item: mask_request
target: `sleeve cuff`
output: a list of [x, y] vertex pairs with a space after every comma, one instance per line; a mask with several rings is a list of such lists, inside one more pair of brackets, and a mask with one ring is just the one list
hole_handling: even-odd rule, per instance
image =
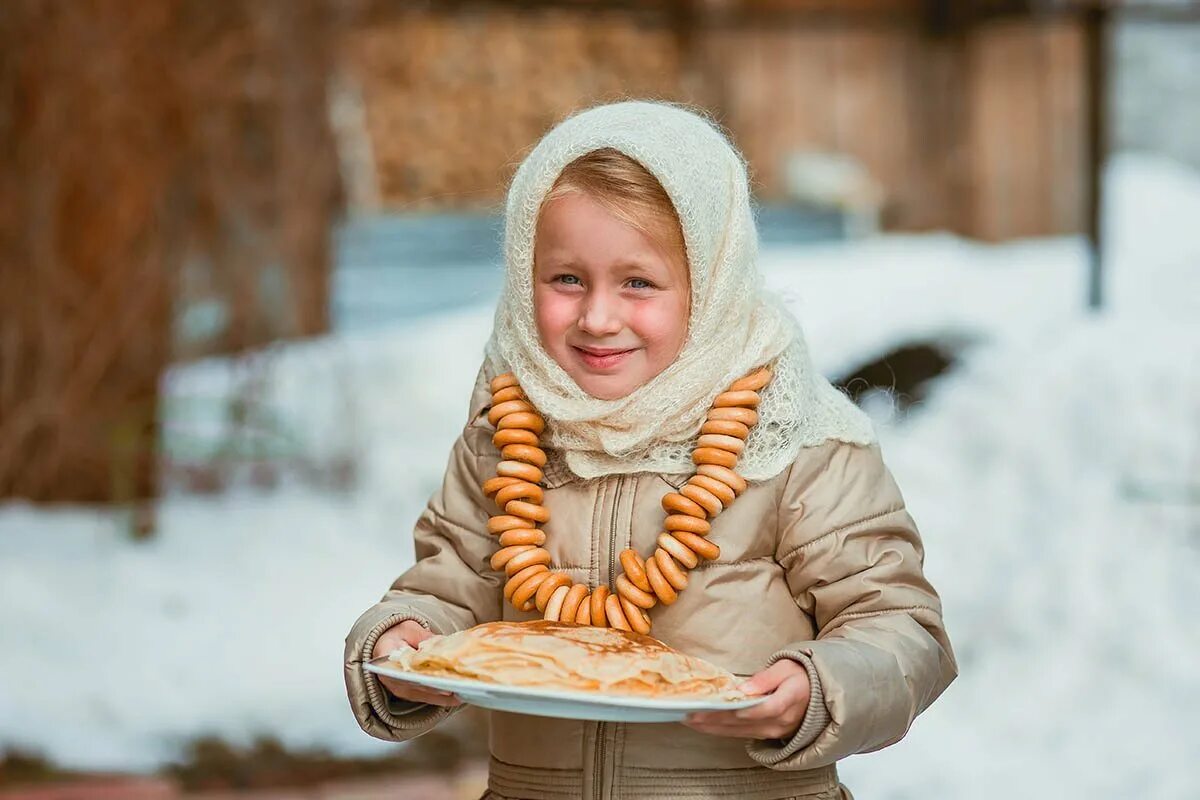
[[380, 682], [377, 675], [365, 669], [364, 664], [370, 660], [377, 640], [388, 629], [407, 620], [416, 621], [427, 629], [434, 630], [429, 621], [419, 614], [408, 610], [387, 612], [366, 630], [361, 646], [356, 653], [347, 653], [351, 656], [346, 666], [351, 698], [354, 703], [356, 717], [364, 730], [375, 737], [388, 740], [402, 741], [414, 738], [428, 731], [463, 707], [446, 707], [402, 700], [391, 695]]
[[747, 753], [758, 763], [771, 767], [779, 765], [814, 742], [829, 724], [831, 717], [825, 705], [823, 691], [815, 665], [807, 655], [795, 650], [786, 650], [775, 653], [769, 660], [767, 667], [786, 657], [804, 666], [810, 682], [810, 699], [805, 715], [797, 731], [790, 739], [760, 740], [748, 740]]

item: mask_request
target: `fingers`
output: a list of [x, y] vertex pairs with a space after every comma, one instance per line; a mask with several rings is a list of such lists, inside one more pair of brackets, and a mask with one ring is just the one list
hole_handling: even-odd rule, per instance
[[788, 714], [799, 698], [795, 689], [786, 683], [776, 691], [761, 702], [753, 706], [725, 713], [733, 714], [733, 720], [740, 722], [758, 722], [782, 717]]
[[[407, 620], [390, 628], [379, 637], [373, 649], [373, 658], [389, 655], [393, 651], [408, 648], [416, 649], [420, 643], [436, 635], [415, 621]], [[383, 676], [377, 676], [381, 684], [393, 695], [403, 700], [449, 707], [461, 705], [461, 700], [453, 694]]]
[[452, 707], [460, 705], [462, 701], [454, 694], [385, 677], [379, 676], [380, 681], [392, 694], [401, 699], [441, 706]]
[[408, 620], [396, 626], [406, 643], [415, 648], [423, 641], [427, 639], [431, 638], [435, 635], [419, 623], [411, 620]]
[[431, 638], [435, 635], [417, 622], [410, 620], [406, 620], [386, 630], [377, 640], [372, 652], [372, 658], [388, 655], [395, 650], [402, 649], [407, 646], [416, 649], [422, 641]]
[[784, 713], [767, 719], [745, 719], [737, 716], [737, 711], [691, 714], [683, 723], [689, 727], [700, 732], [724, 737], [765, 739], [780, 738], [789, 738], [797, 730], [802, 717], [792, 713]]
[[757, 673], [739, 687], [744, 693], [752, 695], [765, 694], [775, 691], [784, 681], [798, 673], [804, 672], [804, 668], [796, 662], [786, 658], [778, 661], [766, 669]]
[[383, 632], [376, 640], [373, 650], [374, 655], [384, 655], [393, 650], [401, 648], [406, 643], [404, 634], [400, 626], [395, 626]]
[[[684, 724], [700, 732], [727, 737], [764, 739], [779, 738], [789, 738], [799, 726], [807, 710], [810, 692], [807, 674], [799, 665], [789, 662], [800, 670], [786, 679], [763, 701], [748, 708], [726, 711], [700, 713], [689, 715]], [[755, 678], [763, 677], [762, 683], [771, 683], [779, 674], [790, 670], [781, 669], [768, 676], [769, 669], [759, 673]]]
[[720, 725], [685, 721], [683, 724], [692, 729], [702, 733], [729, 738], [760, 739], [787, 739], [794, 735], [797, 726], [788, 727], [783, 722], [751, 725]]

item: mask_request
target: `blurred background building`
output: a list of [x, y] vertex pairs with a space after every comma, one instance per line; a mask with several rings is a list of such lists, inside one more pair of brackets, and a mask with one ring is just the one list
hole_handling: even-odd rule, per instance
[[985, 241], [1095, 231], [1100, 163], [1110, 140], [1195, 161], [1195, 39], [1194, 5], [898, 0], [660, 0], [656, 2], [396, 2], [206, 3], [181, 0], [142, 8], [113, 0], [79, 4], [12, 2], [4, 10], [5, 151], [6, 357], [0, 401], [0, 494], [37, 499], [141, 498], [155, 495], [156, 382], [169, 360], [249, 348], [461, 302], [461, 285], [439, 285], [437, 269], [455, 263], [480, 297], [496, 291], [500, 207], [507, 182], [526, 149], [557, 120], [583, 106], [624, 97], [670, 98], [705, 108], [728, 130], [751, 164], [764, 242], [888, 232], [943, 230]]
[[[158, 771], [204, 730], [235, 743], [253, 731], [346, 755], [366, 748], [322, 667], [281, 686], [214, 668], [207, 713], [185, 704], [150, 713], [129, 711], [140, 689], [183, 679], [192, 644], [231, 651], [279, 624], [272, 646], [322, 658], [411, 558], [410, 526], [440, 477], [499, 291], [503, 194], [524, 153], [564, 115], [596, 103], [632, 97], [680, 101], [706, 110], [731, 135], [751, 166], [766, 276], [800, 314], [823, 372], [871, 410], [891, 438], [898, 473], [940, 565], [950, 619], [959, 613], [961, 656], [981, 683], [960, 682], [963, 702], [906, 752], [913, 766], [890, 784], [863, 768], [863, 786], [900, 786], [892, 796], [963, 796], [965, 776], [1006, 770], [1004, 758], [980, 767], [989, 746], [1027, 732], [1029, 710], [1008, 716], [976, 706], [1004, 688], [991, 670], [1037, 675], [1087, 654], [1124, 652], [1106, 615], [1171, 639], [1183, 664], [1200, 653], [1200, 642], [1165, 611], [1148, 623], [1117, 611], [1127, 580], [1163, 585], [1162, 608], [1200, 585], [1181, 576], [1200, 538], [1200, 249], [1193, 232], [1200, 193], [1200, 3], [1163, 0], [555, 0], [160, 0], [7, 0], [0, 8], [0, 501], [0, 583], [7, 593], [0, 686], [66, 678], [39, 660], [68, 639], [59, 609], [84, 597], [101, 620], [81, 642], [113, 653], [99, 684], [61, 697], [90, 710], [77, 738], [46, 729], [37, 706], [0, 687], [0, 745], [46, 754], [48, 768]], [[1085, 635], [1069, 653], [1020, 627], [1030, 611], [990, 569], [1001, 562], [1032, 597], [1049, 590], [1055, 533], [1088, 523], [1112, 531], [1074, 587], [1094, 604], [1066, 614]], [[1150, 705], [1163, 735], [1134, 753], [1157, 770], [1200, 744], [1170, 713], [1200, 707], [1195, 678], [1127, 656], [1146, 680], [1126, 699]], [[1093, 797], [1196, 797], [1200, 778], [1181, 771], [1134, 791], [1139, 765], [1081, 782]], [[1131, 572], [1110, 573], [1105, 554], [1127, 529], [1173, 537]], [[964, 511], [988, 502], [1012, 511], [973, 541], [938, 504]], [[1056, 739], [1040, 778], [1065, 788], [1086, 756]], [[970, 434], [975, 416], [995, 412], [1020, 427]], [[137, 656], [155, 646], [176, 670], [164, 675]], [[160, 791], [203, 784], [183, 767]], [[1012, 443], [1040, 438], [1057, 456], [1036, 456]], [[289, 599], [320, 584], [302, 620]], [[953, 756], [944, 783], [920, 777]], [[20, 759], [0, 765], [0, 798]], [[968, 719], [980, 730], [948, 746]], [[1113, 511], [1097, 522], [1083, 507]]]

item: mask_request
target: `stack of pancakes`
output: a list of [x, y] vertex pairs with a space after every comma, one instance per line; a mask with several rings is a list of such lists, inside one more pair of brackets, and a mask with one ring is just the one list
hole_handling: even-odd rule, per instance
[[454, 634], [425, 640], [418, 649], [395, 650], [388, 658], [403, 669], [443, 677], [470, 679], [505, 685], [668, 698], [705, 697], [739, 698], [736, 676], [708, 662], [674, 650], [650, 636], [614, 629], [539, 620], [528, 622], [490, 622]]

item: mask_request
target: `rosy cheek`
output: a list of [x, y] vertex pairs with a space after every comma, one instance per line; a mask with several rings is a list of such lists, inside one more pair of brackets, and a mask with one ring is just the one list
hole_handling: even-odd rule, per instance
[[539, 333], [543, 339], [543, 344], [547, 349], [551, 349], [560, 342], [575, 320], [575, 303], [571, 298], [552, 291], [539, 289], [535, 295], [535, 312]]
[[[681, 308], [676, 298], [665, 296], [639, 305], [632, 319], [634, 330], [647, 345], [655, 349], [664, 349], [676, 348], [681, 345], [686, 328], [686, 307]], [[676, 353], [658, 353], [665, 357], [673, 357]]]

